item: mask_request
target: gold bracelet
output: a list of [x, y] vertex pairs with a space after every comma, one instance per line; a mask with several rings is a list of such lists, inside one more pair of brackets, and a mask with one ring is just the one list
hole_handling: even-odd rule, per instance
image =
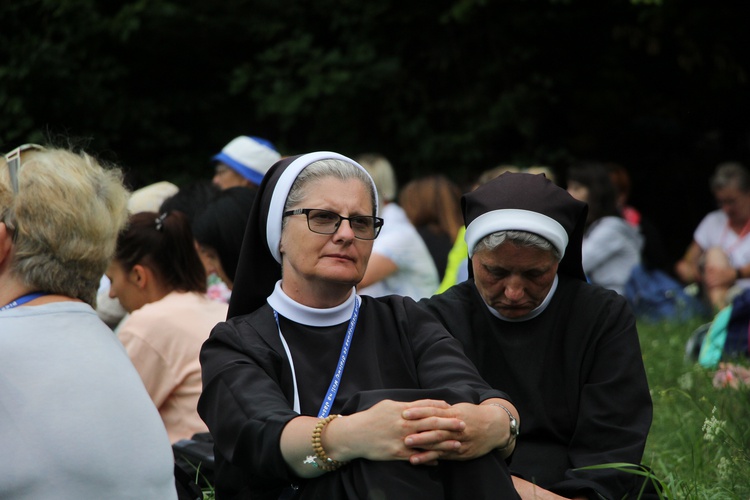
[[323, 419], [319, 420], [314, 429], [312, 435], [312, 448], [320, 462], [321, 460], [320, 468], [326, 471], [334, 471], [347, 463], [345, 462], [340, 462], [328, 457], [322, 445], [321, 438], [321, 434], [324, 427], [333, 420], [342, 416], [343, 415], [330, 415]]

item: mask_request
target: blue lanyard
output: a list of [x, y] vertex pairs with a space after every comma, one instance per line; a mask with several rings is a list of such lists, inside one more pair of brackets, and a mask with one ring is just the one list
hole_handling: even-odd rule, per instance
[[[356, 298], [352, 315], [349, 322], [346, 334], [341, 350], [337, 367], [329, 387], [318, 414], [318, 418], [324, 418], [329, 415], [331, 407], [339, 388], [343, 372], [350, 348], [353, 335], [356, 325], [358, 317], [360, 303], [358, 298]], [[278, 318], [278, 314], [274, 309], [274, 316], [281, 336], [281, 331]], [[292, 366], [293, 377], [294, 375], [294, 369], [290, 353], [288, 352], [289, 359]], [[296, 375], [295, 377], [295, 393], [296, 391]], [[282, 341], [286, 344], [284, 340], [282, 334]]]
[[35, 293], [30, 293], [17, 298], [4, 306], [0, 308], [0, 312], [11, 309], [29, 302], [33, 300], [42, 296], [48, 295], [48, 292], [33, 292]]

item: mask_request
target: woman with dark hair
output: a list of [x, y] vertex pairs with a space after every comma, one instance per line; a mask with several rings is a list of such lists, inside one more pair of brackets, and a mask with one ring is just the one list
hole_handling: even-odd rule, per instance
[[370, 253], [384, 221], [378, 215], [376, 187], [364, 167], [337, 153], [321, 152], [286, 158], [276, 163], [265, 176], [250, 215], [227, 321], [216, 326], [201, 352], [204, 388], [198, 408], [214, 439], [217, 473], [215, 480], [217, 499], [278, 499], [285, 489], [297, 499], [404, 498], [414, 499], [517, 498], [504, 459], [512, 453], [518, 428], [516, 411], [503, 392], [491, 389], [464, 355], [458, 342], [431, 316], [408, 298], [394, 295], [376, 298], [358, 295], [355, 288], [365, 274]]
[[622, 295], [633, 268], [641, 263], [642, 237], [638, 229], [627, 223], [621, 216], [617, 206], [617, 194], [606, 165], [596, 163], [581, 163], [570, 168], [567, 177], [568, 185], [567, 190], [573, 197], [588, 204], [588, 216], [586, 222], [582, 251], [583, 255], [583, 266], [587, 277], [590, 282], [615, 291]]
[[440, 280], [444, 278], [448, 259], [448, 255], [463, 225], [463, 218], [460, 205], [461, 189], [444, 175], [431, 175], [413, 180], [406, 184], [402, 189], [399, 195], [399, 204], [426, 244], [438, 271]]
[[256, 195], [256, 190], [252, 190], [242, 187], [234, 187], [221, 191], [194, 220], [192, 226], [194, 237], [201, 260], [208, 275], [215, 273], [227, 286], [231, 291], [238, 262], [245, 229], [251, 208]]
[[227, 305], [206, 298], [206, 273], [194, 247], [192, 234], [185, 215], [179, 212], [166, 213], [143, 212], [131, 215], [127, 228], [118, 235], [116, 254], [106, 273], [111, 281], [110, 296], [117, 298], [129, 314], [118, 329], [118, 336], [130, 356], [163, 420], [172, 443], [207, 430], [197, 413], [196, 407], [201, 389], [199, 354], [200, 348], [212, 328], [226, 317]]

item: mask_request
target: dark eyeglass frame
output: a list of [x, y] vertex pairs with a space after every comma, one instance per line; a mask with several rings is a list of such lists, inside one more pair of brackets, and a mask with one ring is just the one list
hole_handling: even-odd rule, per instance
[[[290, 210], [283, 213], [283, 217], [298, 215], [305, 215], [307, 220], [308, 229], [317, 234], [335, 234], [338, 230], [343, 220], [348, 220], [354, 234], [355, 238], [362, 240], [373, 240], [377, 238], [384, 222], [382, 218], [373, 216], [357, 215], [349, 217], [345, 217], [329, 210], [308, 208], [299, 208], [301, 209]], [[333, 230], [329, 232], [323, 232], [312, 228], [310, 224], [310, 212], [322, 212], [339, 218], [333, 227]], [[374, 236], [372, 238], [359, 236], [351, 221], [357, 219], [367, 219], [373, 221]]]
[[11, 186], [14, 194], [18, 194], [19, 190], [19, 186], [18, 173], [21, 167], [21, 153], [28, 150], [35, 150], [44, 151], [45, 147], [35, 144], [28, 143], [30, 144], [24, 144], [14, 149], [5, 155], [5, 158], [8, 169]]

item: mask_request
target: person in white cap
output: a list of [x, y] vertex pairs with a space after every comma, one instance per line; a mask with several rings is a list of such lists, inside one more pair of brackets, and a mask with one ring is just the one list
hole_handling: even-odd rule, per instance
[[510, 466], [516, 488], [522, 498], [629, 498], [637, 496], [644, 477], [610, 467], [585, 471], [583, 467], [617, 463], [640, 464], [652, 418], [652, 403], [641, 354], [635, 318], [625, 298], [612, 291], [586, 282], [582, 265], [582, 238], [588, 207], [541, 174], [505, 173], [463, 196], [462, 203], [469, 254], [469, 280], [421, 302], [463, 345], [465, 352], [491, 387], [501, 387], [513, 398], [524, 422]]
[[215, 164], [215, 173], [212, 182], [221, 189], [227, 189], [231, 187], [243, 186], [248, 187], [259, 186], [265, 174], [273, 164], [279, 160], [281, 156], [271, 142], [261, 138], [252, 136], [239, 136], [227, 144], [220, 153], [216, 154], [212, 159]]

